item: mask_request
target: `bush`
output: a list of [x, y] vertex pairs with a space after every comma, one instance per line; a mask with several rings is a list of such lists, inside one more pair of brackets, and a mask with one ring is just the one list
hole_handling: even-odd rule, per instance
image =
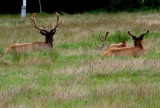
[[146, 6], [152, 8], [159, 8], [160, 6], [160, 0], [144, 0], [144, 6]]
[[105, 2], [105, 10], [108, 11], [136, 11], [142, 9], [144, 10], [157, 9], [160, 7], [160, 0], [109, 0]]

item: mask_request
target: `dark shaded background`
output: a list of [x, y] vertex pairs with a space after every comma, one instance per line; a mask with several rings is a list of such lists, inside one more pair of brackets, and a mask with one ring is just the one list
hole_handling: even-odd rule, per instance
[[[103, 0], [97, 3], [97, 1], [93, 0], [94, 1], [80, 0], [76, 0], [72, 1], [68, 0], [63, 1], [61, 0], [41, 0], [42, 12], [51, 13], [55, 12], [55, 11], [59, 12], [74, 13], [88, 11], [97, 9], [102, 8], [105, 6], [105, 1], [103, 1]], [[21, 12], [22, 0], [7, 0], [2, 3], [0, 3], [0, 13], [19, 13]], [[27, 0], [27, 12], [39, 12], [39, 0]]]
[[[143, 0], [73, 0], [75, 1], [69, 0], [41, 0], [42, 8], [42, 12], [50, 13], [54, 13], [55, 11], [59, 12], [74, 13], [79, 13], [94, 10], [101, 10], [111, 12], [116, 11], [131, 11], [144, 10], [159, 9], [160, 5], [160, 0], [144, 0], [144, 2], [142, 3]], [[0, 6], [0, 11], [1, 15], [3, 13], [10, 14], [19, 13], [21, 12], [22, 0], [4, 0], [6, 1], [1, 1]], [[27, 12], [33, 13], [34, 12], [39, 12], [39, 0], [27, 0]]]

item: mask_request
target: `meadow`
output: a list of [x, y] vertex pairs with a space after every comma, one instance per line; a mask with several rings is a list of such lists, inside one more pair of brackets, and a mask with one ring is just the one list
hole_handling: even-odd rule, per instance
[[[0, 108], [72, 108], [70, 107], [77, 108], [131, 108], [160, 108], [160, 29], [160, 14], [157, 12], [140, 12], [130, 13], [126, 12], [110, 13], [101, 13], [92, 13], [74, 14], [72, 15], [64, 13], [60, 15], [62, 22], [54, 37], [53, 48], [51, 51], [45, 51], [20, 54], [21, 55], [13, 54], [6, 54], [5, 49], [16, 43], [26, 43], [40, 41], [45, 41], [44, 36], [41, 35], [38, 30], [33, 27], [29, 18], [33, 13], [28, 13], [26, 19], [21, 19], [19, 15], [0, 15]], [[126, 41], [128, 46], [134, 46], [132, 37], [127, 34], [128, 29], [137, 36], [146, 32], [149, 28], [150, 32], [143, 38], [143, 44], [147, 54], [135, 58], [127, 57], [113, 57], [101, 56], [101, 51], [96, 49], [95, 42], [101, 44], [98, 37], [99, 35], [104, 36], [107, 30], [109, 33], [104, 50], [109, 44], [118, 43], [124, 40]], [[43, 13], [41, 14], [37, 14], [36, 19], [38, 25], [50, 29], [56, 22], [56, 18], [55, 14], [49, 14]]]

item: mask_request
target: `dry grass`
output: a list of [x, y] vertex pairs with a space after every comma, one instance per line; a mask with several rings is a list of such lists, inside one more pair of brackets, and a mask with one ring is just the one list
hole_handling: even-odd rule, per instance
[[[4, 16], [0, 15], [0, 58], [0, 107], [17, 108], [26, 108], [31, 107], [35, 108], [54, 107], [104, 107], [117, 108], [140, 107], [160, 107], [159, 99], [160, 95], [160, 82], [159, 84], [160, 76], [160, 41], [159, 37], [160, 17], [159, 13], [128, 13], [122, 12], [120, 13], [110, 13], [88, 14], [90, 13], [70, 15], [67, 14], [61, 15], [63, 23], [55, 33], [53, 51], [49, 52], [34, 52], [29, 54], [15, 55], [11, 55], [3, 54], [6, 48], [15, 43], [23, 43], [39, 41], [44, 41], [44, 37], [40, 35], [39, 31], [32, 27], [30, 20], [29, 21], [30, 13], [26, 19], [20, 19], [20, 16], [8, 15]], [[117, 30], [121, 33], [122, 38], [124, 33], [129, 37], [127, 41], [127, 46], [133, 46], [133, 39], [127, 35], [127, 31], [129, 30], [134, 34], [138, 35], [145, 32], [148, 28], [151, 32], [144, 38], [143, 43], [147, 54], [137, 58], [121, 57], [101, 57], [101, 51], [95, 50], [95, 44], [98, 40], [98, 35], [104, 35], [106, 31], [110, 32], [106, 46], [111, 43], [115, 43], [122, 40], [121, 38], [117, 41], [111, 38], [118, 35]], [[56, 16], [53, 14], [37, 14], [37, 20], [38, 24], [49, 29], [56, 23]]]
[[[123, 70], [139, 71], [140, 70], [153, 70], [151, 71], [159, 70], [160, 68], [160, 60], [153, 60], [137, 59], [139, 58], [135, 59], [134, 57], [134, 59], [124, 60], [114, 60], [110, 59], [106, 61], [107, 60], [96, 60], [88, 64], [88, 68], [92, 70], [94, 74], [103, 75], [114, 74]], [[150, 74], [149, 72], [148, 74]], [[151, 73], [152, 75], [152, 72]]]

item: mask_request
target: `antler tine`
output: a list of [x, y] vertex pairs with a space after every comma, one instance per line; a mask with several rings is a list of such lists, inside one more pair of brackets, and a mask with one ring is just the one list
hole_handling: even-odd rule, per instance
[[106, 41], [107, 37], [109, 33], [110, 32], [106, 32], [106, 37], [105, 35], [104, 41]]
[[95, 44], [100, 50], [103, 49], [103, 48], [105, 44], [105, 42], [109, 33], [110, 32], [106, 32], [105, 38], [103, 40], [100, 36], [99, 34], [99, 39], [101, 40], [102, 44], [102, 46], [98, 46], [96, 42]]
[[99, 40], [100, 38], [101, 42], [105, 42], [104, 41], [99, 34]]
[[99, 39], [103, 42], [105, 42], [109, 33], [110, 32], [106, 32], [106, 34], [103, 40], [100, 36], [99, 34]]
[[59, 22], [60, 17], [58, 13], [56, 11], [57, 21], [57, 22], [55, 26], [53, 26], [52, 30], [54, 30], [58, 28], [58, 27], [62, 22], [62, 20]]
[[104, 46], [104, 43], [102, 43], [102, 46], [98, 46], [96, 42], [95, 41], [95, 45], [99, 48], [95, 48], [98, 50], [102, 50]]
[[98, 46], [96, 42], [95, 43], [95, 44], [98, 48], [95, 49], [99, 50], [103, 49], [104, 45], [104, 41], [106, 40], [103, 40], [100, 36], [99, 34], [99, 39], [101, 40], [102, 44], [102, 46]]
[[129, 32], [131, 31], [128, 31], [128, 34], [132, 36], [135, 36]]
[[132, 36], [134, 38], [135, 38], [137, 37], [129, 32], [131, 31], [128, 31], [128, 34]]
[[149, 31], [148, 29], [147, 32], [143, 34], [140, 35], [140, 37], [143, 37], [150, 32]]
[[36, 13], [34, 13], [30, 18], [33, 23], [32, 23], [34, 27], [41, 31], [42, 31], [49, 32], [41, 27], [38, 27], [35, 21], [35, 17]]

